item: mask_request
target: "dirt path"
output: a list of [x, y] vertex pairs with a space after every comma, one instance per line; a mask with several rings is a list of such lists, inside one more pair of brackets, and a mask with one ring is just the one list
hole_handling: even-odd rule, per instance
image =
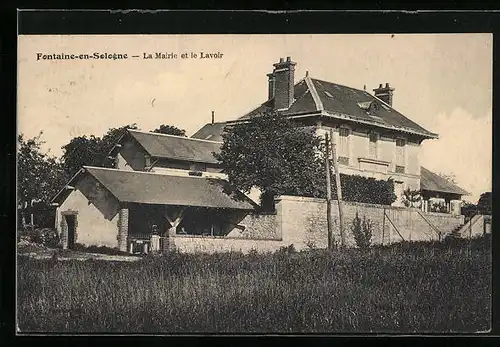
[[46, 248], [41, 246], [23, 245], [18, 245], [18, 255], [27, 256], [36, 259], [51, 259], [56, 252], [57, 256], [57, 259], [62, 261], [71, 260], [78, 260], [83, 261], [92, 259], [93, 260], [118, 261], [129, 261], [127, 262], [136, 261], [142, 258], [135, 256], [112, 255], [82, 252], [78, 251], [68, 250], [63, 251], [54, 249]]

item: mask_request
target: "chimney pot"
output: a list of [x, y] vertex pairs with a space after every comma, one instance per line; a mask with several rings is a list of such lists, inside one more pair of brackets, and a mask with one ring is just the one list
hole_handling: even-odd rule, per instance
[[284, 62], [284, 58], [280, 58], [280, 61], [278, 62], [283, 63]]
[[381, 84], [379, 84], [379, 89], [382, 89], [383, 85]]
[[291, 61], [291, 57], [289, 56], [287, 56], [286, 61], [289, 62]]
[[214, 111], [212, 111], [212, 119], [211, 123], [214, 124]]
[[385, 83], [385, 87], [381, 84], [380, 83], [379, 88], [373, 90], [375, 91], [374, 96], [378, 98], [391, 106], [392, 106], [393, 102], [393, 96], [394, 88], [391, 88], [389, 83]]
[[309, 72], [307, 70], [306, 73], [306, 77], [309, 76]]

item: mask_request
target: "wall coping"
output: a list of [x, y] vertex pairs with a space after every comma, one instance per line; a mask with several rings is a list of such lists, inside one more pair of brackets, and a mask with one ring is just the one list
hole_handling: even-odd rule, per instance
[[235, 237], [219, 236], [215, 236], [193, 235], [181, 235], [177, 234], [174, 236], [175, 235], [170, 236], [170, 238], [175, 239], [175, 238], [184, 239], [197, 239], [212, 240], [216, 239], [225, 240], [232, 240], [253, 241], [283, 241], [283, 239], [281, 238], [249, 238]]
[[[354, 206], [365, 207], [369, 207], [382, 209], [393, 210], [402, 210], [419, 212], [425, 215], [434, 216], [446, 217], [461, 218], [461, 215], [453, 215], [449, 213], [430, 212], [426, 212], [422, 211], [418, 208], [412, 207], [399, 206], [383, 205], [366, 203], [346, 201], [342, 201], [344, 204]], [[326, 199], [300, 196], [296, 196], [282, 195], [275, 201], [281, 201], [279, 200], [287, 201], [310, 202], [321, 203], [326, 204]], [[338, 205], [338, 201], [336, 200], [332, 200], [332, 204]]]
[[276, 199], [276, 201], [283, 201], [281, 200], [290, 201], [306, 201], [313, 202], [326, 203], [326, 199], [310, 197], [300, 196], [281, 195], [281, 196]]
[[425, 212], [421, 211], [424, 215], [434, 216], [445, 217], [449, 217], [460, 218], [463, 216], [461, 215], [454, 215], [449, 213], [433, 212]]

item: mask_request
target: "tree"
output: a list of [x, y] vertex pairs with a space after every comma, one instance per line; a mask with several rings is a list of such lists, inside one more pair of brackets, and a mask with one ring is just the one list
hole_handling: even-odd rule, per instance
[[102, 140], [98, 137], [92, 135], [88, 137], [85, 135], [73, 138], [69, 143], [62, 147], [64, 152], [61, 159], [66, 172], [69, 176], [73, 176], [83, 165], [96, 166], [102, 166], [102, 162], [104, 161], [104, 155], [102, 149]]
[[461, 214], [465, 216], [465, 221], [467, 221], [471, 218], [477, 213], [478, 209], [477, 205], [465, 200], [462, 200], [461, 205]]
[[159, 125], [161, 126], [154, 130], [152, 130], [152, 132], [166, 134], [174, 135], [179, 136], [186, 136], [186, 134], [185, 130], [177, 128], [177, 127], [169, 125]]
[[91, 135], [88, 138], [86, 135], [73, 138], [69, 143], [62, 147], [64, 151], [61, 159], [65, 170], [71, 176], [73, 175], [85, 165], [91, 166], [108, 167], [112, 167], [113, 165], [112, 160], [108, 159], [108, 154], [113, 147], [118, 141], [121, 136], [125, 133], [126, 129], [137, 129], [137, 125], [135, 124], [127, 125], [117, 128], [110, 128], [102, 138]]
[[409, 188], [407, 188], [407, 189], [403, 191], [403, 195], [402, 199], [403, 203], [406, 207], [411, 207], [420, 208], [422, 199], [421, 197], [420, 190], [413, 190]]
[[356, 215], [352, 222], [351, 227], [351, 231], [354, 237], [357, 246], [362, 250], [366, 250], [370, 247], [371, 243], [373, 223], [363, 215], [363, 219], [360, 218], [356, 210]]
[[286, 194], [319, 197], [325, 189], [324, 170], [321, 153], [321, 138], [315, 135], [312, 131], [300, 127], [285, 117], [275, 113], [264, 113], [258, 117], [252, 118], [251, 122], [240, 123], [230, 126], [223, 135], [223, 142], [220, 152], [214, 154], [228, 176], [229, 182], [236, 188], [244, 192], [249, 192], [252, 187], [258, 188], [262, 193], [261, 199], [264, 208], [268, 208], [275, 196]]
[[[61, 159], [65, 170], [71, 176], [75, 174], [83, 165], [103, 167], [114, 167], [113, 159], [107, 157], [111, 150], [116, 144], [127, 129], [139, 130], [137, 123], [127, 125], [116, 128], [110, 128], [101, 138], [94, 135], [86, 135], [73, 138], [69, 143], [62, 147], [64, 151]], [[153, 131], [157, 133], [167, 133], [181, 136], [185, 136], [185, 131], [169, 125], [162, 125]]]
[[492, 212], [492, 193], [490, 192], [485, 192], [480, 195], [477, 206], [478, 211], [483, 214], [491, 214]]
[[17, 163], [18, 181], [18, 206], [21, 217], [26, 217], [25, 215], [28, 211], [32, 211], [32, 206], [36, 204], [41, 208], [47, 207], [54, 196], [68, 180], [68, 176], [57, 158], [41, 151], [41, 146], [44, 142], [41, 139], [43, 132], [40, 132], [38, 136], [30, 139], [24, 139], [23, 133], [18, 136]]

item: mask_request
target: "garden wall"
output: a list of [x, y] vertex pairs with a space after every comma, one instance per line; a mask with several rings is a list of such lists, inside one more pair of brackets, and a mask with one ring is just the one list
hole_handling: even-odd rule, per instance
[[[182, 252], [193, 252], [197, 251], [212, 252], [238, 250], [246, 253], [253, 249], [263, 252], [268, 251], [273, 251], [285, 246], [293, 245], [298, 250], [310, 248], [327, 248], [327, 234], [326, 201], [322, 199], [290, 196], [281, 196], [276, 202], [276, 214], [251, 214], [244, 218], [239, 224], [245, 226], [245, 231], [234, 229], [225, 237], [209, 237], [184, 235], [172, 237], [172, 242], [176, 249]], [[463, 224], [464, 217], [440, 213], [425, 213], [417, 209], [348, 202], [343, 202], [344, 216], [343, 223], [347, 246], [355, 246], [355, 241], [351, 228], [352, 222], [357, 213], [361, 219], [366, 218], [372, 225], [372, 244], [386, 244], [403, 241], [437, 240], [444, 237], [454, 229]], [[333, 232], [334, 240], [338, 243], [340, 239], [338, 201], [332, 201]]]
[[[387, 244], [404, 240], [410, 241], [429, 240], [436, 240], [443, 237], [457, 227], [463, 224], [464, 217], [441, 213], [425, 213], [417, 209], [349, 202], [343, 202], [343, 224], [346, 237], [346, 244], [352, 246], [356, 244], [351, 229], [352, 222], [357, 213], [361, 219], [365, 218], [371, 222], [373, 227], [372, 236], [372, 244]], [[281, 196], [278, 205], [278, 211], [280, 215], [283, 240], [293, 243], [299, 249], [311, 245], [322, 248], [327, 247], [327, 234], [326, 201], [322, 199], [301, 197]], [[333, 233], [335, 241], [340, 240], [338, 201], [334, 200], [332, 204]]]

